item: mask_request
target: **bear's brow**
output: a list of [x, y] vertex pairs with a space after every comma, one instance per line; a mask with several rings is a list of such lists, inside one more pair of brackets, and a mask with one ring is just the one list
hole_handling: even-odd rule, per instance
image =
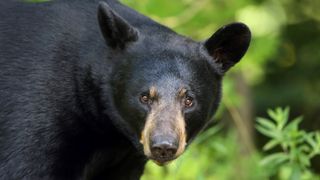
[[151, 86], [149, 92], [149, 94], [151, 98], [155, 98], [157, 95], [157, 90], [155, 86]]
[[187, 91], [187, 89], [185, 88], [180, 88], [178, 94], [179, 97], [184, 97]]

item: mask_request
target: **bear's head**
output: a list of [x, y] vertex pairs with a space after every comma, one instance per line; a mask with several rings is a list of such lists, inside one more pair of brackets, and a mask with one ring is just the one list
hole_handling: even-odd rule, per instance
[[246, 52], [250, 42], [251, 35], [247, 26], [241, 23], [234, 23], [222, 27], [204, 42], [196, 42], [185, 37], [179, 35], [169, 29], [151, 21], [134, 26], [115, 12], [105, 3], [99, 3], [98, 18], [102, 34], [111, 50], [115, 62], [111, 79], [112, 101], [118, 118], [115, 123], [145, 155], [161, 166], [176, 158], [183, 153], [187, 144], [206, 126], [218, 107], [221, 95], [221, 81], [225, 72], [239, 61]]

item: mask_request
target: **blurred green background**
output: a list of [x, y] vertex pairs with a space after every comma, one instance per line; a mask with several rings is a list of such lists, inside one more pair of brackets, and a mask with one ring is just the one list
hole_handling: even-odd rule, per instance
[[[253, 38], [248, 52], [238, 65], [229, 72], [225, 78], [223, 90], [224, 94], [222, 104], [213, 124], [190, 146], [184, 155], [169, 165], [161, 168], [149, 161], [142, 180], [189, 180], [215, 179], [219, 180], [232, 179], [242, 180], [253, 179], [286, 179], [290, 170], [283, 166], [277, 175], [272, 174], [265, 168], [260, 163], [262, 157], [269, 153], [261, 150], [262, 145], [266, 143], [266, 138], [255, 131], [255, 120], [257, 116], [266, 116], [266, 109], [281, 106], [290, 106], [290, 113], [292, 117], [303, 115], [304, 119], [301, 125], [307, 131], [320, 130], [320, 9], [320, 0], [314, 0], [168, 0], [121, 0], [126, 4], [142, 13], [182, 34], [193, 38], [202, 41], [209, 37], [221, 26], [236, 21], [242, 22], [248, 25], [252, 32]], [[305, 174], [302, 179], [320, 179], [315, 170], [320, 170], [320, 159], [315, 158], [312, 163], [311, 167], [313, 175]]]

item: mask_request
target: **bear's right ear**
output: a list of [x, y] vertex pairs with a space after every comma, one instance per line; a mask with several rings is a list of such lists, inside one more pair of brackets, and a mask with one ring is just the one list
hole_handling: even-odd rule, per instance
[[114, 49], [118, 48], [122, 49], [126, 47], [127, 43], [137, 41], [138, 39], [138, 30], [136, 29], [132, 26], [124, 19], [122, 17], [112, 10], [108, 4], [104, 2], [100, 2], [98, 8], [98, 19], [101, 31], [106, 41], [107, 45]]

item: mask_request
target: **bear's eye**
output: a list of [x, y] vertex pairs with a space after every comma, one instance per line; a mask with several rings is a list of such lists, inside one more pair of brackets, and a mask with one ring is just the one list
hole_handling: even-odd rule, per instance
[[144, 94], [143, 93], [140, 97], [140, 101], [145, 104], [149, 103], [149, 99], [150, 100], [148, 95]]
[[185, 107], [189, 108], [190, 107], [193, 105], [193, 98], [189, 96], [187, 96], [186, 98], [185, 96], [184, 103]]

